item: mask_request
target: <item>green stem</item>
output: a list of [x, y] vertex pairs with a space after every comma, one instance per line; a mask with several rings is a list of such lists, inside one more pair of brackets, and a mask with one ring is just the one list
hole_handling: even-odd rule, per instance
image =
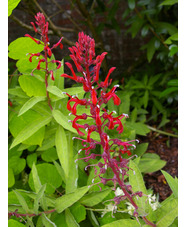
[[178, 135], [177, 135], [170, 133], [160, 130], [159, 130], [148, 125], [146, 126], [151, 130], [159, 133], [165, 135], [178, 138]]

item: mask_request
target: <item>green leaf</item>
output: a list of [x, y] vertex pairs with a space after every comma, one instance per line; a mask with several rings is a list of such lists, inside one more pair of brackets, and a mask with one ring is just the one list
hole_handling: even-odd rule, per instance
[[147, 158], [141, 158], [139, 164], [139, 168], [141, 172], [146, 173], [150, 173], [155, 172], [161, 169], [166, 165], [166, 161], [157, 159]]
[[14, 192], [16, 195], [22, 207], [26, 213], [29, 213], [30, 211], [26, 202], [23, 196], [18, 192], [14, 190]]
[[71, 213], [69, 209], [67, 208], [65, 211], [65, 216], [66, 222], [68, 227], [78, 227], [79, 225], [76, 221], [74, 217]]
[[14, 173], [13, 172], [12, 168], [8, 168], [8, 188], [12, 187], [15, 183]]
[[163, 1], [160, 5], [160, 6], [165, 5], [173, 5], [179, 2], [177, 1], [179, 0], [167, 0]]
[[69, 208], [71, 213], [74, 217], [77, 222], [78, 223], [86, 219], [86, 210], [84, 206], [83, 206], [78, 202], [77, 202], [74, 204]]
[[146, 90], [144, 96], [143, 95], [143, 100], [144, 108], [147, 108], [149, 98], [149, 94], [148, 90]]
[[41, 199], [44, 195], [45, 190], [46, 188], [46, 184], [45, 184], [41, 186], [39, 192], [38, 190], [38, 194], [37, 194], [35, 199], [34, 202], [34, 213], [38, 215], [39, 203]]
[[84, 205], [87, 206], [91, 207], [96, 205], [102, 201], [111, 191], [111, 189], [107, 189], [100, 191], [92, 192], [88, 194], [87, 194], [81, 198], [79, 202]]
[[152, 38], [148, 44], [147, 47], [147, 59], [149, 63], [150, 63], [156, 50], [155, 47], [155, 40], [157, 39], [153, 38]]
[[173, 80], [169, 80], [167, 84], [169, 86], [178, 86], [178, 79], [171, 79]]
[[82, 198], [85, 193], [89, 190], [89, 187], [87, 186], [83, 187], [82, 187], [75, 190], [74, 192], [66, 194], [56, 199], [55, 206], [56, 209], [58, 213], [61, 213], [62, 212], [67, 208], [71, 206], [81, 198]]
[[74, 148], [73, 144], [72, 135], [70, 132], [68, 136], [67, 135], [68, 143], [68, 152], [69, 156], [68, 163], [69, 166], [68, 177], [66, 180], [66, 188], [65, 186], [66, 193], [70, 193], [75, 191], [77, 187], [78, 177], [78, 165], [77, 161], [75, 164], [75, 160], [78, 158], [78, 154], [74, 155]]
[[32, 168], [32, 177], [34, 186], [36, 193], [38, 193], [42, 185], [41, 186], [41, 182], [40, 179], [38, 175], [38, 171], [37, 171], [35, 163], [33, 163]]
[[[140, 191], [147, 195], [147, 192], [143, 178], [139, 168], [138, 167], [132, 160], [130, 160], [129, 167], [130, 167], [129, 174], [129, 182], [132, 187], [132, 189], [134, 192], [138, 192]], [[137, 199], [135, 196], [134, 200], [135, 202], [139, 207], [138, 211], [139, 215], [143, 215], [142, 216], [147, 214], [149, 209], [149, 205], [146, 201], [146, 199], [143, 195], [143, 197], [139, 197], [137, 201]]]
[[8, 18], [12, 13], [12, 12], [17, 6], [21, 0], [8, 0]]
[[107, 224], [102, 226], [103, 227], [125, 227], [123, 226], [130, 227], [139, 227], [139, 225], [137, 221], [136, 220], [126, 219], [120, 219], [122, 220], [118, 220]]
[[63, 182], [66, 182], [64, 171], [61, 166], [60, 164], [59, 166], [59, 163], [55, 161], [53, 162], [59, 174], [60, 175]]
[[8, 94], [14, 95], [19, 97], [22, 98], [28, 98], [28, 96], [24, 93], [26, 92], [22, 92], [24, 91], [20, 88], [22, 87], [14, 87], [16, 88], [12, 88], [8, 89]]
[[69, 159], [68, 146], [66, 134], [63, 128], [59, 124], [57, 131], [56, 130], [55, 143], [58, 157], [65, 174], [65, 178], [66, 180], [68, 179], [69, 169]]
[[72, 124], [67, 121], [69, 120], [61, 111], [57, 110], [53, 110], [52, 113], [52, 114], [54, 118], [57, 122], [58, 123], [64, 128], [68, 130], [77, 134], [77, 131], [70, 125]]
[[43, 223], [45, 227], [57, 227], [55, 223], [50, 220], [46, 215], [45, 213], [42, 213], [42, 217], [41, 215], [42, 219], [42, 223]]
[[[61, 186], [62, 181], [60, 176], [54, 165], [46, 163], [42, 163], [35, 166], [37, 170], [38, 176], [37, 180], [39, 178], [42, 186], [43, 185], [46, 184], [46, 193], [51, 194], [55, 192], [55, 188], [56, 189], [60, 186]], [[33, 167], [32, 170], [30, 174], [29, 175], [29, 182], [28, 180], [29, 185], [32, 190], [35, 190], [35, 186], [33, 178], [33, 175], [35, 171], [33, 173]], [[39, 184], [37, 184], [37, 188], [36, 190], [40, 190]]]
[[161, 171], [165, 177], [167, 182], [168, 182], [169, 185], [172, 191], [176, 198], [178, 197], [178, 182], [176, 178], [174, 179], [171, 175], [166, 172], [162, 170]]
[[126, 124], [127, 128], [130, 128], [131, 130], [135, 129], [136, 133], [137, 134], [145, 136], [149, 131], [150, 133], [150, 129], [144, 124], [140, 122], [133, 122], [135, 123], [127, 121], [126, 120]]
[[37, 103], [41, 101], [43, 101], [47, 98], [42, 96], [41, 97], [39, 96], [35, 97], [33, 97], [28, 100], [21, 108], [18, 115], [19, 117], [21, 115], [30, 109]]
[[178, 216], [178, 200], [176, 198], [169, 201], [164, 205], [163, 205], [158, 209], [155, 212], [155, 214], [157, 218], [156, 226], [159, 227], [169, 227], [177, 216]]
[[16, 175], [22, 172], [26, 165], [26, 160], [17, 156], [15, 156], [11, 157], [8, 161], [8, 163], [9, 169], [10, 167], [13, 171], [14, 175]]
[[172, 24], [165, 22], [156, 22], [155, 25], [157, 27], [157, 31], [156, 32], [164, 33], [168, 32], [170, 34], [168, 35], [173, 35], [178, 32], [178, 29]]
[[25, 227], [25, 225], [13, 219], [9, 219], [8, 222], [8, 227]]
[[18, 80], [19, 80], [19, 83], [24, 92], [30, 97], [35, 96], [46, 96], [46, 92], [45, 83], [42, 82], [35, 77], [30, 75], [21, 75]]
[[139, 156], [142, 156], [146, 151], [148, 147], [148, 143], [143, 143], [138, 145], [137, 145], [135, 150], [134, 153]]
[[54, 76], [55, 76], [55, 78], [54, 85], [58, 87], [58, 88], [62, 90], [63, 88], [64, 90], [64, 77], [61, 77], [61, 76], [64, 72], [64, 58], [61, 62], [61, 68], [59, 68], [56, 72]]
[[41, 128], [49, 123], [51, 120], [52, 119], [51, 116], [47, 117], [49, 116], [44, 116], [42, 117], [37, 119], [32, 122], [31, 122], [22, 129], [18, 134], [14, 140], [11, 146], [11, 148], [24, 141], [34, 134], [36, 132]]
[[169, 51], [170, 49], [169, 56], [171, 56], [172, 58], [173, 55], [178, 53], [178, 46], [174, 44], [173, 43], [170, 47], [169, 45]]
[[128, 0], [128, 5], [131, 10], [133, 10], [135, 7], [135, 0]]
[[10, 43], [9, 47], [8, 48], [9, 52], [8, 56], [13, 59], [16, 60], [20, 59], [21, 58], [25, 58], [26, 54], [29, 53], [37, 53], [42, 51], [43, 49], [43, 45], [39, 45], [34, 42], [31, 38], [27, 37], [23, 37], [19, 38]]
[[52, 162], [58, 159], [58, 154], [57, 156], [56, 148], [54, 147], [52, 147], [48, 149], [43, 151], [42, 155], [41, 153], [41, 157], [44, 161], [48, 162]]
[[28, 155], [26, 159], [27, 161], [28, 166], [29, 166], [31, 169], [34, 162], [36, 165], [37, 159], [37, 154], [35, 153]]

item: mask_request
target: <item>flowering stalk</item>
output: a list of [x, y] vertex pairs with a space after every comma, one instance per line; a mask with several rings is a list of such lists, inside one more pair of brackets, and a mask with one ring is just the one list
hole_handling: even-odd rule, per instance
[[[32, 71], [31, 75], [33, 75], [33, 72], [36, 70], [44, 70], [45, 72], [45, 79], [46, 95], [48, 100], [48, 104], [51, 110], [53, 109], [51, 105], [51, 104], [48, 91], [47, 92], [48, 82], [48, 78], [49, 74], [52, 80], [56, 79], [54, 77], [53, 71], [51, 69], [49, 72], [48, 65], [50, 63], [57, 63], [57, 68], [58, 70], [61, 66], [61, 62], [57, 60], [48, 60], [48, 56], [50, 58], [52, 55], [52, 49], [57, 47], [59, 46], [61, 50], [63, 47], [63, 46], [61, 42], [62, 38], [55, 44], [54, 44], [51, 49], [49, 46], [50, 45], [48, 35], [48, 22], [45, 21], [45, 18], [43, 14], [39, 12], [35, 17], [36, 21], [34, 25], [34, 22], [31, 22], [31, 23], [36, 33], [38, 33], [41, 37], [41, 41], [38, 40], [34, 38], [28, 34], [25, 34], [25, 36], [30, 38], [36, 43], [39, 45], [43, 45], [43, 48], [44, 54], [38, 53], [27, 53], [30, 55], [29, 60], [31, 62], [32, 62], [32, 58], [35, 57], [38, 59], [38, 64], [36, 68]], [[41, 63], [45, 63], [45, 67], [43, 68], [41, 67]], [[36, 27], [37, 25], [37, 29]]]
[[[122, 158], [124, 153], [131, 155], [131, 150], [135, 148], [135, 145], [130, 143], [135, 141], [124, 142], [119, 139], [110, 139], [105, 131], [106, 127], [112, 131], [115, 127], [119, 134], [123, 132], [123, 126], [121, 122], [121, 118], [127, 118], [128, 114], [122, 114], [116, 117], [116, 112], [114, 111], [110, 112], [101, 106], [108, 103], [111, 98], [116, 106], [120, 104], [120, 99], [116, 94], [116, 90], [119, 85], [115, 85], [110, 91], [106, 90], [111, 83], [110, 74], [116, 69], [113, 66], [109, 71], [104, 81], [99, 82], [99, 73], [101, 65], [107, 53], [105, 52], [96, 57], [95, 52], [95, 40], [81, 32], [75, 46], [69, 48], [71, 54], [70, 56], [76, 67], [78, 72], [82, 74], [82, 76], [77, 76], [71, 64], [66, 62], [67, 67], [71, 70], [72, 75], [64, 74], [61, 75], [62, 77], [69, 78], [77, 82], [82, 84], [85, 92], [90, 94], [90, 99], [80, 99], [76, 96], [72, 96], [66, 93], [69, 98], [67, 105], [67, 108], [75, 117], [72, 123], [73, 128], [75, 128], [80, 136], [84, 136], [86, 132], [86, 139], [75, 137], [72, 139], [78, 139], [82, 141], [83, 148], [78, 153], [84, 152], [85, 157], [76, 160], [83, 160], [87, 163], [90, 159], [94, 159], [98, 156], [103, 157], [104, 163], [99, 162], [98, 164], [91, 165], [87, 165], [86, 168], [90, 166], [99, 167], [99, 174], [94, 177], [92, 183], [97, 176], [101, 179], [98, 185], [101, 183], [105, 185], [108, 181], [112, 181], [114, 184], [114, 190], [116, 190], [116, 185], [118, 184], [123, 192], [123, 195], [114, 197], [115, 206], [123, 200], [128, 199], [135, 209], [133, 214], [137, 219], [138, 215], [138, 207], [132, 197], [137, 196], [142, 197], [142, 192], [132, 193], [132, 186], [124, 184], [124, 176], [128, 175], [127, 173], [130, 168], [128, 167], [129, 159]], [[84, 113], [80, 115], [77, 114], [77, 106], [83, 106], [86, 108], [90, 108], [90, 116]], [[77, 120], [85, 120], [89, 118], [94, 120], [95, 124], [93, 125], [83, 124], [79, 124]], [[110, 179], [102, 177], [109, 167], [115, 175]], [[96, 145], [101, 145], [103, 149], [103, 154], [96, 154], [92, 152], [96, 147]], [[100, 142], [91, 138], [92, 132], [97, 132], [100, 138]], [[149, 225], [154, 226], [156, 225], [148, 221], [144, 216], [144, 221]], [[90, 71], [90, 66], [94, 65], [93, 70]], [[97, 169], [95, 167], [95, 174], [97, 173]], [[116, 153], [116, 148], [118, 149]]]

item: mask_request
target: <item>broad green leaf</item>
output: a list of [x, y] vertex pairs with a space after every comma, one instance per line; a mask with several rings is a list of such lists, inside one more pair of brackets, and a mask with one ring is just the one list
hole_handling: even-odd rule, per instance
[[136, 133], [137, 134], [145, 136], [149, 131], [150, 133], [150, 129], [147, 127], [148, 126], [140, 122], [133, 122], [135, 123], [127, 121], [126, 120], [126, 125], [129, 129], [133, 130], [131, 129], [135, 129]]
[[167, 32], [170, 34], [168, 35], [173, 35], [178, 32], [178, 29], [172, 24], [165, 22], [159, 22], [159, 21], [155, 23], [155, 26], [157, 26], [156, 29], [157, 27], [157, 32], [163, 33]]
[[45, 227], [57, 227], [55, 223], [50, 220], [46, 215], [45, 213], [42, 213], [42, 223], [43, 223]]
[[[147, 191], [145, 185], [142, 175], [137, 165], [131, 160], [130, 159], [129, 168], [130, 166], [129, 175], [129, 182], [132, 187], [132, 189], [134, 192], [138, 192], [140, 191], [147, 195]], [[149, 209], [149, 205], [146, 201], [146, 198], [144, 196], [137, 198], [135, 197], [133, 198], [138, 207], [139, 207], [138, 210], [139, 215], [147, 215]]]
[[87, 186], [83, 187], [77, 189], [73, 192], [68, 194], [66, 194], [56, 199], [55, 206], [56, 209], [58, 213], [61, 213], [62, 212], [67, 208], [71, 206], [81, 198], [82, 198], [85, 193], [89, 190], [89, 187]]
[[178, 197], [178, 182], [176, 178], [174, 179], [171, 175], [166, 172], [162, 170], [161, 171], [165, 177], [167, 182], [168, 182], [169, 185], [172, 191], [176, 198]]
[[77, 132], [72, 126], [70, 122], [67, 121], [69, 120], [61, 111], [57, 110], [53, 110], [52, 113], [52, 114], [54, 118], [57, 122], [58, 123], [64, 128], [68, 130], [77, 134]]
[[143, 25], [144, 24], [144, 20], [140, 18], [137, 18], [132, 24], [130, 28], [128, 29], [127, 33], [130, 32], [132, 36], [132, 38], [135, 38], [137, 34]]
[[144, 143], [137, 145], [135, 151], [133, 152], [139, 156], [142, 156], [146, 151], [148, 147], [148, 143]]
[[141, 158], [139, 164], [139, 168], [141, 172], [146, 173], [150, 173], [155, 172], [161, 169], [166, 165], [166, 161], [158, 159], [146, 158]]
[[77, 202], [74, 204], [69, 208], [71, 213], [74, 217], [77, 222], [78, 223], [86, 219], [86, 211], [85, 207], [78, 202]]
[[136, 220], [126, 219], [120, 219], [122, 220], [118, 220], [107, 224], [102, 226], [103, 227], [126, 227], [124, 226], [129, 227], [139, 227], [139, 225], [137, 221]]
[[102, 201], [111, 191], [111, 189], [107, 189], [100, 191], [92, 192], [88, 194], [87, 194], [81, 198], [79, 202], [84, 205], [87, 206], [91, 207], [96, 205]]
[[[46, 192], [47, 194], [51, 194], [55, 192], [55, 188], [56, 189], [60, 186], [61, 186], [62, 181], [60, 176], [54, 165], [46, 163], [42, 163], [35, 166], [37, 170], [38, 176], [40, 180], [41, 184], [42, 185], [46, 184]], [[33, 176], [33, 167], [32, 170], [30, 174], [29, 175], [29, 182], [28, 180], [29, 185], [32, 190], [35, 190]], [[40, 190], [38, 183], [37, 190]]]
[[65, 216], [66, 222], [68, 227], [78, 227], [79, 225], [76, 221], [74, 217], [71, 213], [69, 209], [67, 208], [65, 211]]
[[19, 83], [22, 89], [29, 97], [36, 96], [46, 96], [46, 90], [45, 83], [44, 83], [39, 80], [34, 76], [28, 75], [21, 75], [18, 80], [19, 80]]
[[69, 169], [69, 161], [68, 144], [66, 134], [63, 128], [59, 125], [57, 130], [56, 132], [55, 143], [58, 157], [62, 167], [64, 171], [66, 180], [68, 179]]
[[26, 226], [24, 224], [20, 223], [20, 222], [13, 219], [9, 219], [8, 222], [8, 227], [21, 227]]
[[167, 44], [172, 44], [172, 41], [178, 41], [178, 33], [174, 33], [176, 34], [171, 35], [168, 39], [163, 42]]
[[14, 140], [11, 146], [11, 148], [24, 141], [34, 134], [36, 132], [41, 128], [46, 125], [50, 122], [52, 118], [47, 116], [48, 117], [42, 116], [44, 117], [41, 117], [31, 122], [22, 129], [18, 134]]
[[37, 159], [37, 154], [35, 153], [28, 155], [26, 159], [27, 163], [27, 164], [31, 169], [34, 162], [36, 165]]
[[15, 183], [14, 173], [13, 172], [12, 168], [8, 168], [8, 188], [12, 187]]
[[8, 18], [12, 13], [12, 12], [17, 6], [21, 0], [8, 0]]
[[169, 51], [170, 49], [169, 56], [171, 56], [172, 58], [173, 55], [178, 53], [178, 45], [174, 44], [173, 44], [169, 46]]
[[10, 167], [13, 171], [14, 175], [16, 175], [22, 172], [26, 165], [26, 160], [17, 156], [15, 156], [11, 157], [8, 161], [8, 163], [9, 169]]
[[175, 197], [175, 199], [173, 199], [169, 201], [164, 205], [163, 205], [158, 209], [155, 211], [156, 217], [157, 215], [157, 219], [156, 226], [159, 227], [169, 227], [177, 216], [178, 216], [178, 201]]
[[21, 108], [18, 115], [19, 117], [21, 115], [30, 109], [37, 103], [41, 101], [43, 101], [47, 98], [42, 96], [36, 96], [38, 97], [33, 97], [28, 100]]
[[22, 207], [25, 211], [27, 213], [31, 212], [30, 211], [26, 202], [23, 196], [18, 192], [14, 190], [14, 192], [16, 195]]
[[40, 201], [44, 195], [45, 190], [46, 188], [46, 184], [45, 184], [41, 186], [40, 190], [39, 190], [37, 195], [36, 196], [35, 200], [34, 201], [34, 213], [37, 214], [38, 214], [39, 204]]
[[128, 5], [131, 10], [133, 10], [135, 7], [135, 0], [128, 0]]
[[167, 0], [163, 1], [160, 5], [173, 5], [179, 2], [177, 1], [179, 0]]
[[41, 157], [44, 161], [48, 162], [52, 162], [57, 159], [58, 159], [58, 154], [57, 156], [56, 148], [54, 147], [52, 147], [48, 149], [43, 151], [41, 155]]
[[23, 37], [19, 38], [10, 43], [9, 47], [8, 48], [9, 52], [8, 56], [13, 59], [16, 60], [20, 59], [21, 58], [25, 58], [26, 54], [29, 53], [37, 53], [42, 51], [43, 49], [43, 45], [39, 45], [34, 42], [31, 38], [27, 37]]

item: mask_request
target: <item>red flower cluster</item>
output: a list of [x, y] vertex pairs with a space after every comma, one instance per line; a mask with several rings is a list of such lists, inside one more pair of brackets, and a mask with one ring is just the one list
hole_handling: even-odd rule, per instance
[[[68, 62], [65, 63], [73, 75], [63, 74], [60, 76], [71, 79], [82, 84], [85, 92], [90, 94], [90, 99], [80, 99], [76, 96], [72, 96], [66, 93], [69, 97], [67, 108], [75, 117], [72, 121], [72, 125], [77, 131], [80, 136], [86, 136], [86, 140], [75, 136], [74, 139], [78, 139], [82, 141], [83, 148], [79, 150], [79, 154], [83, 151], [86, 156], [77, 160], [83, 159], [86, 162], [99, 156], [103, 158], [104, 162], [93, 165], [94, 167], [97, 166], [100, 168], [100, 173], [94, 177], [100, 177], [101, 181], [99, 183], [106, 184], [109, 180], [113, 181], [115, 187], [117, 182], [118, 183], [126, 196], [117, 197], [114, 201], [118, 204], [120, 200], [126, 199], [127, 197], [137, 210], [137, 207], [132, 198], [136, 194], [131, 194], [126, 190], [130, 187], [124, 184], [124, 177], [129, 169], [128, 165], [129, 159], [124, 159], [123, 156], [126, 153], [131, 156], [131, 149], [135, 149], [135, 145], [130, 143], [135, 141], [124, 142], [119, 139], [110, 139], [105, 130], [106, 126], [110, 130], [116, 129], [119, 133], [123, 133], [123, 125], [121, 121], [123, 117], [128, 117], [127, 113], [119, 116], [115, 117], [116, 111], [109, 112], [103, 105], [107, 104], [111, 98], [116, 106], [120, 104], [120, 99], [116, 94], [116, 90], [119, 85], [115, 85], [110, 91], [106, 90], [111, 83], [110, 74], [114, 71], [115, 67], [111, 67], [104, 81], [99, 82], [99, 74], [101, 65], [107, 53], [105, 52], [96, 57], [95, 52], [95, 40], [81, 32], [75, 46], [69, 48], [71, 54], [70, 56], [76, 67], [78, 72], [82, 74], [82, 76], [76, 75], [72, 65]], [[78, 116], [77, 106], [83, 106], [90, 109], [90, 115], [84, 113]], [[107, 169], [107, 168], [111, 168], [114, 174], [113, 179], [108, 179], [103, 176]], [[94, 125], [83, 124], [77, 123], [80, 120], [93, 119], [95, 123]], [[101, 145], [103, 149], [103, 154], [97, 154], [92, 152], [96, 147], [96, 145]], [[90, 137], [93, 132], [99, 133], [100, 138], [100, 142]], [[93, 66], [93, 70], [89, 71], [91, 66]], [[95, 167], [95, 174], [97, 173], [97, 169]]]
[[[54, 60], [48, 61], [47, 57], [51, 57], [52, 55], [52, 49], [53, 49], [59, 46], [62, 50], [63, 46], [61, 42], [62, 40], [62, 38], [55, 44], [50, 48], [49, 45], [50, 45], [48, 35], [48, 22], [45, 21], [45, 18], [43, 14], [39, 12], [35, 17], [36, 18], [36, 22], [31, 22], [35, 32], [39, 34], [41, 37], [41, 41], [38, 40], [34, 38], [28, 34], [25, 34], [25, 36], [30, 38], [39, 45], [43, 45], [44, 55], [40, 53], [27, 53], [30, 55], [29, 60], [31, 63], [33, 57], [37, 57], [38, 61], [38, 64], [36, 68], [32, 71], [32, 75], [33, 75], [33, 71], [37, 69], [38, 70], [40, 70], [41, 69], [41, 63], [44, 62], [45, 62], [45, 68], [42, 68], [43, 69], [46, 71], [47, 75], [50, 74], [51, 79], [54, 80], [54, 78], [53, 71], [48, 72], [48, 64], [51, 63], [57, 63], [57, 68], [58, 70], [61, 66], [61, 62], [57, 60]], [[37, 24], [37, 29], [36, 27]]]

